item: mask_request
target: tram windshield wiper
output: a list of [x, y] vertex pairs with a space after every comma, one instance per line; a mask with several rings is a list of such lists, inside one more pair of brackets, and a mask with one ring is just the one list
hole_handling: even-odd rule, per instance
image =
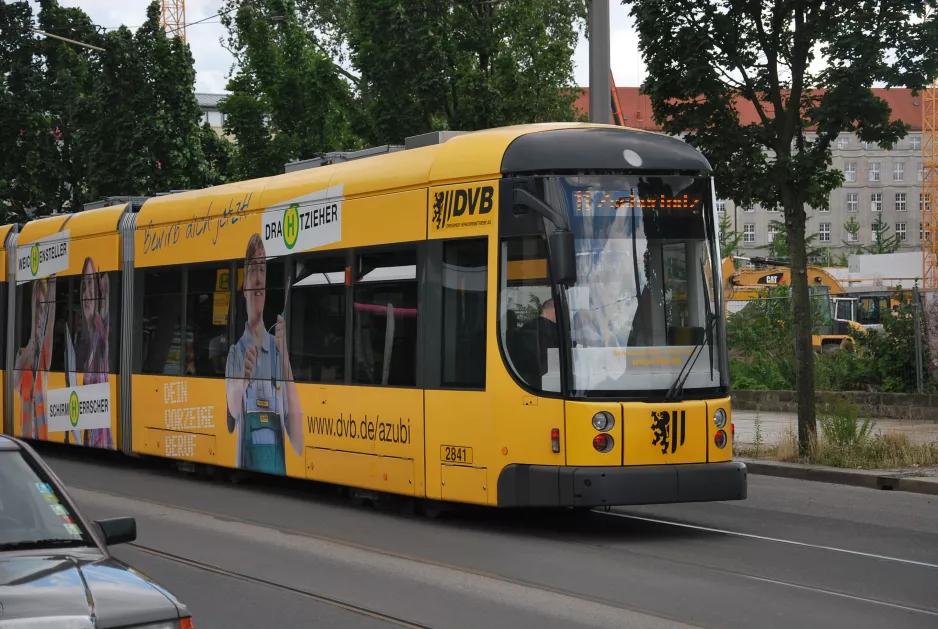
[[706, 276], [703, 261], [701, 261], [701, 277], [706, 321], [703, 334], [694, 347], [665, 396], [665, 401], [676, 401], [683, 391], [684, 384], [689, 377], [705, 343], [707, 344], [710, 357], [710, 377], [713, 378], [713, 329], [718, 316], [711, 311], [708, 294]]

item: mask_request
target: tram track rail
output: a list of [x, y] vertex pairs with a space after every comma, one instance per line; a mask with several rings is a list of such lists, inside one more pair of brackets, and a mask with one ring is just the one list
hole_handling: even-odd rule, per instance
[[430, 626], [414, 622], [332, 597], [326, 596], [301, 588], [291, 586], [228, 569], [209, 563], [181, 556], [134, 542], [126, 545], [146, 554], [203, 571], [256, 585], [268, 587], [302, 597], [323, 604], [408, 629], [435, 629]]

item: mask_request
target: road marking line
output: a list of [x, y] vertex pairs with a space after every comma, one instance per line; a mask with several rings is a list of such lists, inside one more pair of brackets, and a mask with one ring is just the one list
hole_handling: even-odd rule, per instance
[[599, 513], [624, 518], [714, 533], [798, 546], [847, 554], [869, 558], [889, 561], [933, 569], [938, 569], [937, 564], [875, 554], [866, 552], [782, 539], [735, 531], [726, 530], [659, 519], [613, 512], [595, 511]]

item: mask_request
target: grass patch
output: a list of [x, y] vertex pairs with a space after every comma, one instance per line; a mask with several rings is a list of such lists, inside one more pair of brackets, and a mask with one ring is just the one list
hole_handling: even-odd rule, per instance
[[768, 458], [780, 461], [856, 469], [880, 469], [926, 467], [938, 466], [938, 442], [914, 443], [905, 432], [889, 431], [879, 434], [872, 434], [876, 423], [870, 419], [860, 419], [857, 407], [842, 400], [836, 400], [818, 409], [818, 434], [809, 446], [807, 457], [799, 457], [796, 431], [789, 429], [780, 438], [776, 446], [740, 449], [739, 455], [757, 458]]

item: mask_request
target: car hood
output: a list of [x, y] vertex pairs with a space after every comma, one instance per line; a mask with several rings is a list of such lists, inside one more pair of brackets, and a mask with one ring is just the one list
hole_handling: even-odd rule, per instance
[[0, 558], [0, 627], [47, 627], [59, 629], [102, 629], [178, 619], [180, 612], [169, 594], [146, 577], [112, 558], [101, 555], [86, 557], [79, 553], [32, 554]]

